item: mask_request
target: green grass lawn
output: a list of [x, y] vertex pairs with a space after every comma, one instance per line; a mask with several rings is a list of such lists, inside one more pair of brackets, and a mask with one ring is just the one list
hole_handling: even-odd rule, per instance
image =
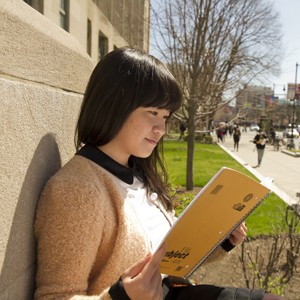
[[[204, 187], [212, 177], [223, 167], [227, 167], [238, 171], [258, 181], [256, 177], [236, 161], [233, 158], [217, 145], [207, 144], [195, 143], [194, 160], [194, 186]], [[252, 237], [256, 235], [267, 234], [267, 235], [273, 233], [273, 226], [281, 223], [283, 219], [283, 215], [285, 204], [277, 195], [272, 193], [246, 220], [248, 231], [248, 236]], [[185, 187], [186, 181], [186, 170], [187, 148], [187, 142], [179, 141], [164, 141], [164, 154], [169, 175], [176, 175], [175, 183]]]

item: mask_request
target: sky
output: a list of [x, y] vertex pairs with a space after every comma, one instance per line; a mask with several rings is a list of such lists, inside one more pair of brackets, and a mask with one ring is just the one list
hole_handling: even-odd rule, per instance
[[[295, 83], [296, 67], [297, 61], [299, 65], [298, 70], [297, 82], [300, 83], [300, 0], [268, 0], [274, 5], [274, 9], [279, 13], [279, 18], [278, 22], [282, 23], [283, 45], [286, 50], [285, 55], [281, 63], [281, 73], [279, 77], [270, 77], [268, 81], [264, 85], [273, 89], [275, 86], [275, 95], [282, 99], [287, 91], [287, 83]], [[150, 45], [150, 53], [160, 58], [158, 54], [154, 50]], [[283, 85], [285, 85], [286, 92], [283, 91]], [[156, 1], [152, 0], [151, 4], [154, 5]], [[150, 42], [151, 45], [151, 39]]]
[[282, 90], [284, 84], [287, 91], [287, 83], [295, 83], [296, 69], [296, 63], [298, 62], [297, 82], [300, 83], [300, 0], [273, 0], [274, 7], [279, 14], [279, 21], [282, 25], [283, 41], [284, 47], [286, 48], [285, 57], [281, 64], [282, 73], [278, 78], [271, 78], [267, 85], [273, 89], [273, 84], [277, 85], [279, 86], [275, 86], [275, 95], [277, 92], [279, 96], [284, 93]]

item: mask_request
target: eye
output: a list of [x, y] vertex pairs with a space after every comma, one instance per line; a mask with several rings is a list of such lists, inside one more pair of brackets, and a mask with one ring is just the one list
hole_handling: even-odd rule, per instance
[[156, 111], [151, 111], [149, 112], [155, 116], [159, 115], [158, 114], [158, 112]]

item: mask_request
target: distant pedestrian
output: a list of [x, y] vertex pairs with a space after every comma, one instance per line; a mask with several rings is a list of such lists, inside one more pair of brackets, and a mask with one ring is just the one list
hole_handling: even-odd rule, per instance
[[180, 125], [180, 135], [179, 140], [180, 140], [182, 136], [183, 138], [184, 134], [185, 130], [186, 132], [186, 127], [182, 122]]
[[231, 125], [229, 126], [229, 130], [230, 138], [232, 136], [233, 130], [233, 126]]
[[223, 143], [223, 133], [224, 135], [223, 130], [220, 126], [219, 124], [217, 131], [218, 142], [221, 140]]
[[225, 135], [227, 136], [228, 128], [227, 124], [226, 126], [225, 124], [224, 130], [223, 130]]
[[239, 128], [240, 127], [236, 126], [233, 131], [234, 148], [234, 151], [236, 148], [238, 152], [238, 150], [239, 142], [241, 133]]
[[273, 127], [270, 129], [270, 130], [271, 145], [273, 145], [275, 140], [276, 134], [276, 133]]
[[227, 126], [226, 125], [222, 127], [221, 127], [223, 134], [222, 139], [224, 143], [225, 141], [225, 140], [227, 133]]
[[257, 134], [253, 140], [253, 143], [256, 144], [257, 151], [258, 155], [258, 165], [254, 166], [254, 168], [259, 167], [260, 167], [263, 156], [266, 143], [268, 140], [267, 136], [263, 133], [261, 129], [259, 129]]

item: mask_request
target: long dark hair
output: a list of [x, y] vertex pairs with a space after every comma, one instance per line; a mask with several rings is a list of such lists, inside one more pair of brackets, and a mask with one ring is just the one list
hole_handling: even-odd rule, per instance
[[[125, 121], [134, 110], [140, 107], [157, 107], [161, 109], [166, 109], [171, 111], [170, 115], [180, 107], [182, 103], [182, 92], [176, 80], [164, 64], [153, 56], [146, 53], [135, 47], [122, 47], [107, 54], [97, 65], [93, 71], [86, 89], [79, 116], [76, 128], [75, 139], [75, 144], [77, 151], [85, 144], [90, 144], [95, 146], [99, 146], [107, 144], [115, 137], [122, 127]], [[170, 210], [172, 207], [171, 198], [166, 185], [167, 181], [167, 173], [164, 166], [163, 151], [163, 140], [162, 138], [148, 158], [143, 158], [133, 157], [134, 160], [139, 170], [144, 176], [144, 182], [148, 189], [148, 192], [154, 191], [158, 193], [159, 197], [166, 209]]]

